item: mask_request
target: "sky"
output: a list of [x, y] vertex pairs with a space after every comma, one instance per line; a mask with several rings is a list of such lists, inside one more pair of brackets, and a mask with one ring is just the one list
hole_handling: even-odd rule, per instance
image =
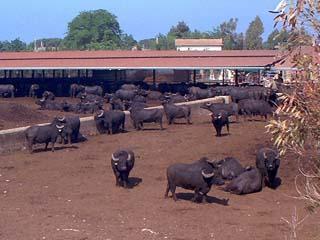
[[275, 8], [279, 0], [161, 0], [157, 1], [149, 0], [56, 0], [52, 1], [40, 0], [2, 0], [1, 6], [0, 23], [0, 41], [11, 40], [18, 38], [28, 43], [40, 38], [63, 38], [67, 31], [68, 23], [82, 11], [101, 9], [105, 9], [117, 16], [121, 28], [125, 33], [130, 34], [137, 40], [151, 38], [160, 33], [166, 34], [170, 30], [171, 26], [175, 25], [180, 21], [185, 21], [192, 30], [197, 29], [203, 31], [209, 31], [224, 21], [228, 20], [233, 17], [238, 18], [238, 25], [237, 32], [245, 32], [251, 22], [257, 15], [263, 20], [265, 31], [263, 35], [264, 40], [273, 29], [273, 16], [267, 11]]

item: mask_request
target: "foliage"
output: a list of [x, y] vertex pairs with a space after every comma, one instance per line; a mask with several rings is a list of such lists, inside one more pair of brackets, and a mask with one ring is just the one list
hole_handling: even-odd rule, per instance
[[99, 9], [101, 10], [87, 11], [82, 12], [71, 21], [68, 25], [68, 31], [64, 41], [64, 45], [66, 48], [73, 49], [87, 50], [94, 49], [92, 50], [103, 49], [113, 49], [120, 48], [121, 44], [121, 30], [118, 22], [116, 16], [105, 10]]
[[[320, 35], [320, 22], [319, 18], [320, 10], [320, 2], [311, 0], [297, 0], [290, 3], [289, 5], [286, 1], [282, 0], [273, 13], [277, 14], [274, 19], [276, 24], [281, 23], [284, 29], [290, 28], [290, 35], [288, 40], [287, 51], [284, 56], [293, 60], [299, 70], [296, 78], [292, 83], [293, 90], [292, 94], [285, 94], [281, 97], [283, 102], [277, 109], [278, 119], [270, 121], [267, 127], [272, 136], [273, 141], [283, 155], [289, 152], [295, 153], [301, 160], [300, 172], [304, 179], [303, 188], [296, 186], [301, 197], [316, 205], [320, 205], [320, 160], [319, 156], [320, 144], [320, 92], [319, 57], [320, 47], [318, 38]], [[310, 42], [310, 36], [314, 36], [312, 51], [306, 52], [300, 51], [301, 45]]]
[[27, 44], [22, 41], [18, 38], [17, 38], [13, 40], [9, 42], [10, 41], [5, 41], [1, 42], [0, 40], [0, 51], [15, 51], [17, 52], [22, 51], [26, 51], [27, 49]]
[[279, 49], [283, 47], [283, 45], [287, 43], [289, 38], [289, 33], [286, 29], [282, 29], [280, 32], [278, 29], [276, 29], [270, 33], [268, 37], [266, 42], [264, 44], [264, 48], [269, 49], [274, 49], [278, 48]]
[[263, 43], [262, 35], [264, 31], [264, 29], [263, 24], [259, 16], [256, 16], [254, 20], [250, 23], [248, 28], [246, 32], [245, 39], [246, 48], [254, 50], [255, 49], [262, 49], [263, 45], [262, 43]]

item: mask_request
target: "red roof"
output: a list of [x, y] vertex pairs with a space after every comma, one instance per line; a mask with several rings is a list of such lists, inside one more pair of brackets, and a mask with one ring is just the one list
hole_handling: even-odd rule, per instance
[[229, 50], [225, 51], [184, 52], [178, 51], [69, 51], [47, 52], [4, 52], [0, 53], [0, 69], [57, 69], [66, 68], [117, 69], [146, 69], [151, 68], [155, 69], [159, 68], [178, 69], [207, 68], [217, 68], [228, 67], [232, 68], [251, 67], [263, 67], [275, 61], [275, 57], [278, 52], [271, 50]]

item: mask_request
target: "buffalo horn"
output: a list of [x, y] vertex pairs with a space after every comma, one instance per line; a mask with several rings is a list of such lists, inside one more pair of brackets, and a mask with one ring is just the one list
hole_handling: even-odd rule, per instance
[[104, 113], [104, 111], [102, 110], [98, 111], [100, 112], [98, 115], [98, 117], [102, 117]]
[[130, 161], [131, 160], [131, 156], [129, 152], [128, 154], [127, 161]]
[[60, 125], [56, 125], [57, 129], [63, 129], [64, 127], [64, 125], [58, 126]]
[[115, 158], [113, 154], [112, 155], [112, 160], [115, 161], [119, 161], [119, 158]]
[[65, 116], [61, 117], [58, 117], [58, 120], [61, 122], [65, 121]]
[[203, 177], [208, 178], [210, 178], [214, 176], [214, 172], [207, 174], [206, 174], [203, 169], [202, 172], [201, 172], [203, 176]]
[[267, 158], [266, 151], [265, 153], [264, 151], [263, 156], [266, 160]]

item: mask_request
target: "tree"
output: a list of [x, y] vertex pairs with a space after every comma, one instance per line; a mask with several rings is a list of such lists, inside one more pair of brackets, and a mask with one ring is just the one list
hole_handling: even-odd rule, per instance
[[67, 35], [64, 40], [64, 46], [69, 49], [78, 49], [82, 50], [93, 49], [113, 49], [120, 48], [121, 44], [121, 30], [118, 22], [116, 16], [105, 10], [99, 9], [101, 10], [87, 11], [82, 12], [71, 21], [68, 25], [68, 30]]
[[282, 29], [280, 32], [278, 29], [274, 29], [269, 35], [266, 42], [264, 44], [264, 48], [269, 49], [282, 48], [280, 47], [288, 42], [289, 34], [286, 29]]
[[243, 36], [242, 32], [241, 34], [236, 33], [237, 26], [238, 20], [237, 18], [232, 18], [228, 20], [230, 21], [226, 21], [220, 24], [218, 27], [214, 28], [212, 34], [211, 32], [211, 37], [216, 38], [222, 38], [223, 40], [223, 48], [226, 50], [238, 49], [242, 49], [243, 43]]
[[131, 50], [135, 45], [136, 47], [138, 43], [137, 42], [133, 37], [132, 35], [124, 34], [122, 34], [121, 37], [121, 49], [127, 50]]
[[172, 26], [168, 34], [169, 35], [171, 35], [176, 38], [184, 38], [189, 37], [190, 32], [190, 28], [189, 27], [184, 21], [180, 21], [176, 26]]
[[246, 48], [249, 49], [262, 49], [263, 45], [263, 42], [262, 35], [264, 31], [263, 23], [262, 22], [259, 16], [255, 16], [257, 17], [250, 23], [248, 28], [246, 32], [245, 39]]
[[[284, 155], [288, 152], [294, 153], [300, 161], [300, 171], [304, 181], [302, 184], [297, 183], [297, 189], [302, 198], [313, 204], [313, 206], [320, 206], [320, 160], [319, 156], [320, 152], [320, 81], [319, 64], [320, 44], [319, 40], [320, 32], [320, 1], [314, 1], [294, 0], [289, 5], [285, 2], [281, 1], [273, 13], [275, 13], [275, 25], [281, 22], [284, 29], [290, 29], [290, 35], [286, 47], [286, 51], [283, 57], [285, 59], [289, 58], [293, 60], [298, 70], [296, 78], [292, 84], [293, 90], [292, 94], [284, 94], [281, 98], [283, 103], [277, 109], [278, 118], [271, 121], [267, 127], [272, 136], [274, 143], [280, 150], [280, 154]], [[310, 36], [313, 36], [313, 47], [312, 51], [305, 52], [301, 51], [302, 47], [305, 43], [310, 41]]]

